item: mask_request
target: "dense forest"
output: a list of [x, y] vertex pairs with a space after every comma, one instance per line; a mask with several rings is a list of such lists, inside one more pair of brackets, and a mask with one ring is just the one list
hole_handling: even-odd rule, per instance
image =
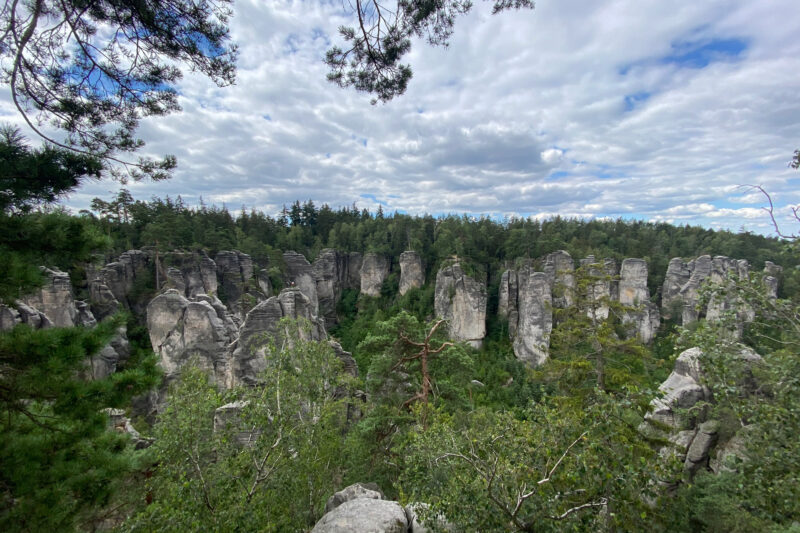
[[[67, 271], [76, 298], [94, 302], [90, 274], [131, 249], [156, 259], [132, 287], [127, 304], [94, 327], [36, 327], [24, 322], [0, 334], [3, 371], [2, 525], [5, 530], [188, 530], [309, 531], [328, 509], [325, 502], [336, 491], [356, 483], [376, 482], [382, 497], [412, 507], [429, 528], [463, 531], [791, 531], [800, 516], [796, 490], [799, 386], [784, 376], [796, 375], [798, 333], [796, 248], [793, 242], [756, 235], [640, 221], [494, 219], [465, 216], [413, 216], [296, 202], [275, 217], [245, 207], [235, 214], [217, 206], [186, 207], [180, 199], [136, 200], [124, 189], [112, 199], [94, 199], [91, 210], [74, 216], [57, 209], [32, 209], [21, 204], [3, 214], [0, 241], [5, 278], [1, 298], [12, 306], [49, 281], [37, 264]], [[153, 352], [151, 306], [170, 292], [164, 269], [178, 258], [197, 253], [216, 258], [232, 249], [248, 255], [270, 285], [263, 298], [279, 299], [296, 289], [283, 252], [298, 251], [313, 263], [325, 247], [344, 252], [376, 253], [389, 259], [388, 273], [375, 297], [345, 287], [336, 305], [337, 320], [319, 335], [310, 323], [287, 322], [254, 345], [265, 361], [255, 382], [226, 387], [197, 359], [174, 372]], [[571, 305], [552, 307], [554, 325], [547, 362], [535, 367], [516, 358], [507, 320], [498, 310], [502, 273], [529, 264], [542, 269], [542, 258], [561, 249], [577, 258], [643, 258], [648, 264], [647, 290], [658, 303], [671, 257], [725, 256], [749, 261], [753, 275], [708, 288], [702, 304], [720, 296], [747, 304], [754, 316], [735, 337], [707, 319], [683, 326], [675, 318], [662, 320], [654, 339], [645, 344], [624, 332], [625, 306], [615, 300], [590, 296], [592, 287], [620, 280], [587, 265], [575, 270]], [[433, 308], [436, 273], [455, 262], [487, 287], [486, 334], [479, 349], [453, 339]], [[650, 414], [667, 390], [658, 387], [686, 366], [687, 348], [703, 350], [703, 399], [674, 407], [678, 433]], [[120, 326], [126, 328], [131, 353], [109, 376], [92, 379], [81, 368], [111, 340]], [[400, 254], [414, 249], [424, 264], [424, 284], [400, 294]], [[688, 468], [691, 452], [669, 452], [688, 431], [697, 439], [710, 425], [716, 448]], [[783, 267], [778, 300], [764, 295], [759, 272], [768, 260]], [[107, 431], [108, 407], [117, 409], [135, 433]], [[328, 334], [353, 356], [356, 370], [342, 372], [342, 362], [325, 338]], [[758, 366], [744, 365], [738, 355], [746, 344], [763, 358]], [[237, 405], [235, 421], [220, 429], [216, 420], [230, 405]], [[141, 407], [160, 389], [155, 411]], [[219, 287], [219, 296], [231, 310], [236, 304]], [[727, 454], [739, 462], [711, 467]]]

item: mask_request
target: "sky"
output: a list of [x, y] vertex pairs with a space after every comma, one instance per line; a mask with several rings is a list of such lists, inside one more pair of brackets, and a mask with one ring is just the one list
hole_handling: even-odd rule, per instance
[[[771, 234], [772, 228], [761, 193], [741, 186], [758, 184], [771, 193], [782, 230], [795, 233], [800, 225], [788, 219], [790, 205], [800, 203], [800, 172], [787, 167], [795, 149], [800, 148], [800, 24], [796, 0], [606, 0], [538, 0], [535, 9], [491, 15], [491, 3], [477, 2], [470, 14], [458, 18], [449, 48], [436, 48], [416, 40], [407, 59], [415, 73], [406, 94], [386, 104], [370, 105], [371, 96], [327, 83], [323, 54], [332, 45], [342, 43], [336, 28], [354, 23], [340, 1], [237, 0], [231, 34], [240, 47], [237, 84], [221, 89], [200, 75], [188, 73], [179, 86], [182, 113], [143, 121], [139, 131], [151, 155], [175, 154], [180, 165], [171, 181], [127, 184], [135, 199], [180, 195], [189, 206], [202, 201], [238, 211], [244, 206], [273, 214], [296, 200], [327, 204], [415, 214], [462, 214], [546, 218], [551, 216], [640, 219]], [[64, 202], [72, 209], [86, 208], [93, 197], [110, 198], [121, 186], [111, 180], [87, 184]]]

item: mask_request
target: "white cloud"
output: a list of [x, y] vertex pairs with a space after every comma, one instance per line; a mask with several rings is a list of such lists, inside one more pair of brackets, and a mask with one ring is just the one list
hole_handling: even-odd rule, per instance
[[[458, 20], [450, 48], [431, 48], [417, 41], [409, 58], [415, 73], [407, 94], [387, 104], [369, 105], [370, 97], [326, 83], [322, 56], [331, 42], [338, 42], [337, 26], [348, 23], [338, 3], [240, 0], [231, 27], [241, 49], [238, 84], [221, 90], [197, 75], [188, 74], [181, 86], [183, 114], [144, 121], [141, 131], [152, 154], [175, 153], [181, 166], [172, 181], [134, 186], [137, 197], [182, 195], [189, 204], [203, 196], [206, 202], [273, 207], [310, 198], [318, 204], [372, 206], [362, 193], [386, 200], [389, 208], [415, 213], [516, 213], [527, 216], [635, 217], [770, 232], [758, 195], [735, 190], [741, 184], [762, 184], [780, 207], [799, 202], [800, 174], [786, 167], [794, 150], [800, 147], [800, 40], [800, 19], [784, 15], [795, 11], [794, 0], [622, 1], [563, 0], [538, 2], [536, 10], [490, 16], [488, 5], [477, 4], [470, 14]], [[680, 42], [711, 42], [715, 39], [747, 43], [738, 57], [711, 62], [704, 68], [688, 68], [669, 58]], [[115, 185], [105, 182], [85, 187], [68, 202], [84, 208], [93, 196], [106, 196]], [[0, 112], [9, 111], [4, 99]]]

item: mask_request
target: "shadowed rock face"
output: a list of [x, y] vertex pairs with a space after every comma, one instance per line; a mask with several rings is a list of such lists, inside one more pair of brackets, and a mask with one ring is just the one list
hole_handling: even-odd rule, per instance
[[699, 301], [700, 291], [703, 282], [710, 276], [712, 267], [712, 260], [710, 256], [706, 255], [697, 258], [689, 263], [688, 267], [691, 272], [689, 280], [681, 289], [680, 294], [682, 300], [684, 304], [682, 315], [682, 324], [687, 325], [699, 319], [699, 312], [696, 308]]
[[255, 287], [257, 283], [253, 279], [253, 262], [249, 255], [236, 251], [219, 251], [215, 258], [219, 298], [236, 317], [242, 319], [257, 302], [262, 300], [266, 297]]
[[[176, 288], [188, 298], [192, 298], [202, 294], [218, 296], [217, 264], [203, 252], [184, 253], [174, 252], [164, 255], [164, 261], [171, 265], [167, 270], [167, 277], [172, 288]], [[228, 273], [228, 283], [237, 283], [241, 286], [243, 275], [247, 274], [249, 260], [250, 277], [252, 275], [252, 263], [247, 255], [236, 252], [219, 252], [218, 256], [224, 259], [223, 267]], [[244, 272], [241, 270], [244, 265]]]
[[401, 272], [399, 287], [399, 294], [403, 295], [409, 290], [413, 288], [421, 288], [424, 284], [424, 270], [421, 257], [416, 251], [405, 251], [400, 256], [399, 261]]
[[253, 308], [247, 315], [239, 331], [239, 335], [232, 353], [232, 380], [234, 384], [252, 385], [258, 383], [258, 375], [266, 369], [266, 352], [264, 347], [269, 338], [277, 333], [278, 322], [283, 318], [304, 319], [312, 325], [310, 331], [300, 330], [301, 337], [316, 341], [326, 339], [327, 335], [324, 326], [317, 318], [312, 309], [312, 302], [297, 287], [284, 289], [278, 297], [272, 297]]
[[338, 317], [336, 313], [336, 307], [340, 300], [344, 289], [360, 289], [361, 283], [361, 275], [360, 271], [362, 263], [361, 255], [356, 253], [344, 253], [331, 249], [323, 249], [312, 267], [312, 274], [316, 284], [316, 288], [319, 305], [319, 315], [325, 318], [327, 324], [334, 324], [338, 322]]
[[485, 324], [487, 297], [485, 284], [481, 283], [466, 275], [458, 263], [442, 269], [437, 273], [434, 304], [436, 314], [448, 321], [449, 336], [456, 341], [468, 341], [472, 346], [479, 348], [486, 333]]
[[360, 285], [361, 293], [365, 295], [375, 297], [380, 296], [381, 287], [389, 272], [389, 261], [385, 256], [373, 253], [368, 253], [364, 255], [360, 272], [361, 274]]
[[138, 314], [144, 311], [146, 303], [133, 298], [135, 284], [143, 278], [148, 278], [152, 275], [150, 269], [150, 258], [146, 253], [140, 250], [130, 250], [121, 254], [116, 262], [109, 263], [97, 271], [93, 279], [89, 279], [89, 286], [93, 313], [100, 319], [116, 312], [120, 304], [127, 309], [131, 309]]

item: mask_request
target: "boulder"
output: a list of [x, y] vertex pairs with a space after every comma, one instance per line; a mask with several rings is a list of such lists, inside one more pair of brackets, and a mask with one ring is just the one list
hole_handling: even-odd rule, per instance
[[385, 256], [373, 253], [368, 253], [364, 255], [360, 271], [361, 275], [360, 280], [360, 290], [363, 295], [375, 297], [380, 296], [382, 285], [389, 273], [389, 261]]
[[413, 288], [419, 288], [424, 285], [425, 275], [421, 257], [416, 251], [404, 251], [399, 258], [399, 263], [401, 272], [399, 286], [399, 294], [403, 295], [409, 290]]
[[467, 341], [474, 347], [479, 348], [486, 333], [485, 325], [487, 296], [485, 283], [479, 282], [464, 273], [460, 265], [456, 264], [443, 268], [437, 273], [436, 280], [434, 305], [436, 315], [448, 321], [448, 330], [450, 338], [456, 341]]
[[312, 529], [312, 533], [407, 533], [409, 525], [405, 510], [398, 502], [367, 498], [357, 498], [343, 503], [323, 516]]

